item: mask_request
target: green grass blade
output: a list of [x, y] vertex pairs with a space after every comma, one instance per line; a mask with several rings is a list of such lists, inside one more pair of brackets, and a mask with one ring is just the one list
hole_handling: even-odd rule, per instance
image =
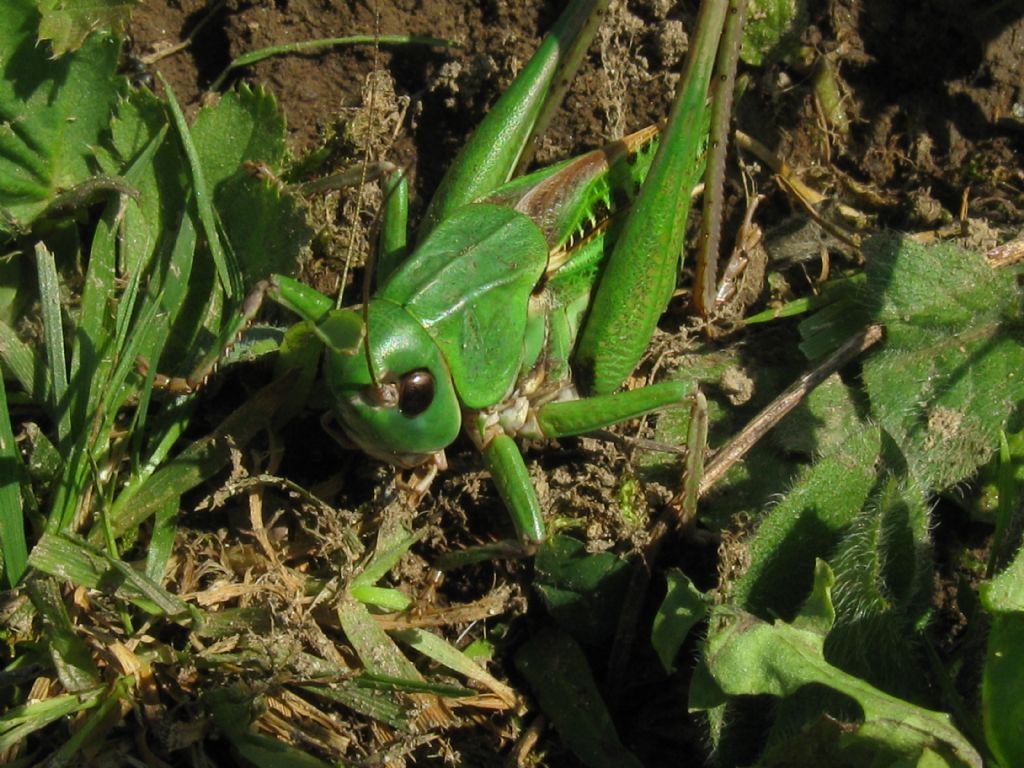
[[49, 379], [40, 372], [45, 368], [38, 358], [33, 347], [20, 340], [14, 330], [5, 323], [0, 322], [0, 359], [3, 363], [4, 370], [10, 372], [33, 402], [47, 408], [51, 400]]
[[398, 612], [406, 610], [413, 603], [409, 597], [397, 589], [367, 585], [354, 585], [349, 587], [349, 594], [359, 602], [386, 610]]
[[314, 52], [325, 48], [355, 45], [420, 45], [442, 47], [459, 47], [454, 41], [426, 36], [414, 35], [357, 35], [353, 36], [315, 39], [267, 47], [242, 54], [233, 60], [209, 87], [209, 91], [218, 91], [230, 73], [237, 69], [254, 64], [272, 57], [300, 53]]
[[[151, 431], [147, 429], [150, 402], [157, 361], [161, 360], [170, 341], [169, 335], [182, 308], [191, 276], [196, 246], [196, 233], [191, 216], [185, 215], [181, 219], [171, 251], [167, 274], [176, 276], [176, 279], [165, 280], [159, 292], [150, 299], [162, 308], [157, 320], [151, 327], [141, 327], [139, 331], [146, 339], [140, 343], [138, 354], [151, 363], [151, 370], [142, 386], [131, 429], [133, 458], [143, 456], [145, 436], [158, 444], [146, 464], [133, 468], [132, 481], [140, 481], [150, 474], [168, 455], [173, 443], [186, 427], [192, 401], [188, 400], [183, 413], [180, 404], [164, 409]], [[183, 334], [185, 345], [191, 344], [198, 326]]]
[[344, 599], [338, 604], [337, 615], [348, 640], [368, 672], [392, 678], [413, 681], [422, 681], [422, 677], [414, 665], [401, 651], [394, 642], [376, 622], [363, 604], [353, 599]]
[[[231, 452], [245, 445], [257, 434], [268, 427], [279, 406], [286, 398], [292, 387], [292, 377], [285, 376], [276, 380], [247, 401], [228, 417], [214, 433], [194, 443], [161, 467], [139, 485], [133, 486], [115, 500], [108, 513], [114, 535], [120, 536], [136, 527], [172, 501], [176, 502], [179, 497], [226, 466], [231, 456]], [[89, 539], [97, 544], [103, 540], [102, 530], [97, 526], [90, 533]]]
[[178, 504], [176, 500], [171, 499], [155, 511], [153, 530], [148, 544], [145, 571], [146, 576], [156, 584], [162, 583], [166, 569], [171, 557], [177, 532], [177, 524]]
[[382, 691], [398, 693], [421, 693], [430, 694], [441, 697], [456, 698], [472, 696], [478, 692], [473, 689], [451, 684], [433, 682], [420, 679], [415, 679], [368, 673], [356, 678], [360, 687], [369, 690]]
[[119, 595], [153, 614], [162, 614], [172, 618], [182, 618], [189, 622], [195, 617], [190, 606], [179, 598], [171, 594], [143, 573], [138, 572], [126, 563], [109, 555], [81, 539], [67, 535], [44, 534], [33, 549], [28, 562], [34, 568], [76, 586], [113, 590]]
[[71, 622], [57, 584], [53, 579], [37, 578], [28, 583], [28, 594], [42, 622], [46, 644], [61, 684], [67, 690], [75, 693], [93, 689], [100, 681], [100, 677], [88, 646], [76, 632]]
[[35, 253], [46, 351], [51, 384], [50, 389], [52, 411], [58, 415], [58, 438], [60, 443], [65, 444], [71, 432], [71, 416], [66, 398], [68, 389], [68, 379], [64, 337], [60, 303], [60, 288], [54, 256], [41, 241], [35, 245]]
[[986, 568], [986, 576], [990, 578], [995, 572], [1000, 556], [1006, 548], [1006, 534], [1012, 521], [1015, 509], [1015, 502], [1019, 497], [1020, 493], [1015, 475], [1015, 462], [1005, 430], [1000, 430], [998, 460], [996, 473], [998, 494], [995, 529], [992, 538], [992, 543]]
[[391, 570], [412, 545], [421, 539], [424, 532], [410, 533], [402, 529], [396, 529], [392, 536], [385, 540], [378, 540], [377, 547], [371, 559], [357, 576], [352, 579], [351, 586], [365, 586], [374, 584]]
[[89, 263], [81, 299], [80, 314], [73, 345], [71, 367], [71, 413], [77, 424], [85, 420], [84, 414], [92, 413], [96, 404], [97, 393], [102, 390], [106, 372], [105, 355], [113, 334], [113, 327], [110, 303], [117, 294], [116, 252], [117, 224], [121, 207], [119, 201], [110, 201], [97, 225], [89, 251]]
[[4, 577], [8, 586], [12, 588], [19, 582], [26, 569], [27, 561], [27, 552], [22, 505], [21, 488], [24, 470], [12, 430], [6, 395], [6, 384], [0, 387], [0, 464], [4, 469], [0, 473], [0, 553]]
[[457, 648], [435, 634], [416, 628], [392, 631], [391, 636], [441, 665], [484, 686], [510, 706], [513, 706], [517, 698], [515, 691], [495, 678]]
[[71, 765], [74, 758], [97, 729], [107, 723], [114, 709], [128, 694], [130, 689], [135, 682], [133, 676], [124, 676], [119, 678], [101, 694], [98, 706], [81, 723], [77, 723], [70, 738], [66, 741], [49, 757], [48, 764], [54, 766]]
[[[124, 505], [139, 488], [143, 487], [148, 479], [154, 472], [163, 467], [169, 455], [187, 428], [196, 403], [195, 398], [185, 397], [170, 404], [158, 415], [157, 423], [150, 427], [152, 433], [158, 440], [155, 445], [149, 446], [150, 453], [140, 460], [140, 466], [135, 469], [129, 481], [116, 500], [119, 505]], [[148, 385], [143, 391], [140, 404], [149, 400], [152, 388]], [[138, 423], [132, 427], [134, 433], [143, 429], [141, 418]], [[142, 456], [141, 449], [132, 455]], [[144, 435], [138, 435], [137, 439], [141, 441]]]
[[100, 687], [87, 691], [60, 695], [12, 708], [0, 717], [0, 750], [6, 750], [21, 744], [33, 733], [56, 721], [82, 711], [90, 709], [98, 705], [106, 689]]
[[344, 681], [334, 681], [329, 685], [302, 685], [297, 688], [307, 693], [326, 699], [337, 702], [354, 711], [406, 732], [412, 730], [412, 724], [403, 706], [389, 698], [378, 694], [372, 689], [368, 691], [356, 681], [342, 680]]
[[211, 195], [206, 183], [202, 164], [183, 113], [168, 82], [160, 75], [160, 79], [164, 86], [168, 106], [183, 149], [188, 159], [197, 211], [217, 272], [221, 284], [227, 296], [231, 297], [242, 292], [237, 267], [228, 263], [228, 257], [220, 237]]

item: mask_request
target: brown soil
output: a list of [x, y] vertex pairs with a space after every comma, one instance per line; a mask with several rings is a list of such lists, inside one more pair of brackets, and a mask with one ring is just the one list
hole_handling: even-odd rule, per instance
[[[968, 4], [949, 0], [821, 0], [811, 5], [799, 47], [783, 60], [743, 70], [749, 78], [735, 124], [789, 164], [806, 183], [828, 197], [827, 214], [845, 230], [866, 233], [884, 228], [954, 232], [981, 249], [1020, 235], [1024, 224], [1024, 179], [1020, 156], [1024, 131], [1024, 23], [1011, 3]], [[268, 60], [239, 72], [238, 79], [263, 85], [276, 95], [287, 118], [291, 148], [296, 158], [324, 145], [333, 148], [330, 172], [371, 157], [408, 167], [414, 180], [412, 214], [415, 219], [457, 149], [536, 46], [563, 4], [506, 0], [385, 0], [328, 4], [311, 0], [225, 2], [210, 14], [201, 0], [143, 4], [133, 14], [130, 35], [141, 78], [158, 70], [193, 113], [207, 96], [205, 89], [233, 57], [254, 49], [294, 41], [354, 34], [418, 34], [454, 40], [459, 48], [357, 46], [314, 55], [291, 55]], [[537, 158], [542, 163], [577, 153], [661, 119], [667, 110], [697, 3], [661, 0], [613, 2], [613, 11]], [[397, 524], [418, 514], [416, 527], [430, 527], [424, 551], [464, 546], [508, 525], [471, 451], [455, 451], [450, 468], [417, 511], [391, 492], [391, 478], [378, 464], [343, 458], [363, 486], [346, 503], [374, 498], [381, 524]], [[626, 463], [620, 451], [597, 441], [568, 441], [555, 449], [530, 453], [531, 466], [549, 516], [572, 515], [594, 547], [628, 551], [643, 541], [644, 531], [610, 514]], [[767, 196], [756, 213], [773, 263], [792, 262], [811, 281], [821, 273], [824, 249], [840, 265], [850, 258], [845, 248], [819, 231], [806, 232], [806, 215], [776, 184], [764, 161], [744, 156], [759, 191]], [[370, 186], [333, 195], [315, 212], [324, 233], [302, 271], [319, 285], [331, 285], [353, 241], [358, 262], [365, 258], [378, 194]], [[475, 712], [443, 741], [414, 753], [426, 764], [441, 759], [488, 762], [481, 755], [505, 752], [523, 725], [509, 713], [497, 714], [482, 729], [483, 715]], [[441, 601], [470, 601], [490, 594], [492, 579], [511, 587], [499, 601], [506, 622], [524, 611], [528, 566], [500, 564], [458, 573], [443, 587]], [[702, 735], [691, 727], [673, 729], [656, 717], [650, 722], [631, 722], [622, 737], [652, 765], [678, 764], [683, 753], [703, 760]], [[353, 483], [335, 468], [314, 479], [323, 498]], [[425, 560], [404, 566], [404, 584], [426, 584]], [[165, 57], [154, 57], [201, 25], [189, 48]], [[543, 739], [539, 750], [552, 749], [550, 764], [572, 764], [572, 758]], [[744, 195], [735, 172], [729, 202], [741, 214]], [[337, 534], [321, 519], [311, 537], [322, 543]], [[372, 752], [373, 734], [367, 730], [354, 754]], [[655, 505], [675, 488], [647, 491]], [[684, 712], [661, 713], [660, 718], [683, 723]], [[836, 103], [825, 102], [821, 82], [831, 87]], [[579, 509], [593, 514], [581, 524]]]

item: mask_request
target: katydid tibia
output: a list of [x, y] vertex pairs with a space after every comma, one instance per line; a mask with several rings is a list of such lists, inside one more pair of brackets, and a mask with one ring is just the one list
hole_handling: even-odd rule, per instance
[[378, 290], [361, 309], [335, 309], [333, 300], [291, 279], [275, 275], [261, 290], [300, 316], [324, 348], [323, 371], [337, 417], [348, 437], [371, 455], [403, 468], [443, 466], [443, 451], [463, 430], [480, 450], [515, 524], [518, 540], [510, 549], [529, 552], [545, 536], [540, 507], [514, 437], [553, 438], [588, 432], [682, 401], [689, 388], [681, 382], [664, 382], [628, 391], [617, 391], [641, 358], [675, 286], [691, 192], [698, 179], [707, 130], [706, 105], [717, 46], [728, 3], [724, 0], [704, 0], [672, 115], [659, 141], [656, 129], [646, 129], [579, 158], [509, 181], [536, 129], [552, 108], [550, 95], [576, 66], [607, 3], [573, 1], [518, 78], [486, 117], [447, 175], [429, 207], [415, 247], [405, 259], [404, 217], [385, 214], [381, 276]]

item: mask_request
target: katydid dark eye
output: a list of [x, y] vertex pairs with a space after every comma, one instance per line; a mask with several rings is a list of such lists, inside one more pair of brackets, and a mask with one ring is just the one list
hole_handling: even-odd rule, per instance
[[426, 411], [433, 401], [435, 392], [435, 384], [433, 375], [427, 370], [419, 369], [406, 374], [400, 379], [399, 386], [400, 390], [398, 404], [399, 410], [404, 416], [414, 417]]

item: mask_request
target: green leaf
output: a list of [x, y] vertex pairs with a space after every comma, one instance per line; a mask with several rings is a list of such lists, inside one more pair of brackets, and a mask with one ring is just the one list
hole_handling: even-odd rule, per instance
[[39, 9], [42, 16], [39, 27], [39, 39], [50, 40], [55, 58], [79, 48], [93, 31], [103, 30], [115, 36], [121, 36], [129, 20], [132, 8], [137, 4], [137, 0], [39, 0]]
[[210, 189], [214, 190], [227, 180], [240, 174], [244, 162], [263, 163], [273, 171], [278, 171], [285, 147], [285, 122], [273, 96], [260, 88], [252, 88], [243, 85], [239, 90], [225, 93], [215, 105], [203, 108], [196, 116], [191, 131], [197, 152], [202, 162], [205, 178]]
[[0, 26], [0, 61], [4, 62], [4, 76], [0, 81], [0, 231], [24, 231], [61, 192], [87, 181], [93, 174], [89, 163], [103, 130], [107, 127], [120, 83], [115, 73], [121, 46], [113, 37], [92, 35], [77, 52], [53, 61], [46, 46], [37, 45], [38, 14], [31, 0], [9, 0], [4, 6], [4, 22]]
[[780, 697], [791, 696], [805, 685], [816, 683], [838, 691], [854, 699], [863, 710], [863, 722], [847, 724], [837, 736], [839, 750], [866, 750], [878, 760], [887, 755], [889, 763], [898, 757], [915, 762], [927, 749], [940, 754], [952, 765], [981, 768], [982, 760], [976, 750], [952, 724], [948, 715], [923, 708], [885, 693], [825, 661], [823, 650], [831, 612], [830, 588], [833, 576], [827, 566], [819, 561], [812, 595], [805, 608], [793, 623], [763, 621], [745, 612], [727, 608], [716, 610], [706, 644], [706, 658], [711, 673], [722, 690], [730, 696], [767, 694]]
[[806, 396], [796, 408], [782, 420], [770, 434], [771, 442], [781, 447], [786, 453], [810, 457], [833, 452], [854, 432], [860, 429], [862, 420], [858, 413], [857, 394], [838, 374], [833, 374]]
[[673, 670], [675, 657], [693, 626], [706, 616], [708, 609], [708, 603], [703, 594], [692, 583], [687, 576], [677, 569], [669, 569], [666, 573], [667, 593], [654, 618], [651, 641], [664, 669], [669, 673]]
[[1001, 766], [1024, 765], [1024, 730], [1020, 727], [1024, 719], [1024, 698], [1020, 695], [1024, 687], [1024, 586], [1024, 547], [1020, 547], [1010, 565], [994, 579], [983, 584], [980, 591], [982, 604], [993, 616], [987, 642], [987, 653], [982, 676], [982, 711], [987, 744]]
[[273, 172], [279, 172], [285, 149], [285, 120], [273, 96], [261, 89], [245, 87], [225, 94], [216, 105], [200, 110], [190, 132], [222, 226], [246, 282], [251, 285], [273, 273], [291, 274], [295, 271], [300, 250], [311, 240], [312, 232], [306, 225], [304, 210], [293, 195], [285, 192], [272, 182], [256, 178], [247, 168], [264, 167]]
[[992, 580], [982, 585], [981, 590], [981, 600], [987, 611], [994, 613], [1024, 613], [1024, 547], [1020, 547], [1013, 561], [1005, 570]]
[[561, 626], [582, 641], [596, 645], [609, 645], [613, 638], [630, 577], [628, 563], [610, 552], [589, 554], [584, 543], [566, 536], [555, 536], [548, 539], [538, 552], [535, 561], [536, 576], [535, 585], [549, 612]]
[[641, 763], [620, 741], [582, 651], [575, 641], [565, 632], [547, 627], [532, 637], [516, 654], [515, 664], [535, 692], [542, 710], [550, 719], [564, 742], [588, 768], [641, 768]]
[[1019, 611], [1011, 614], [1001, 614], [994, 617], [989, 633], [982, 683], [982, 709], [987, 744], [1001, 766], [1024, 766], [1024, 699], [1021, 695], [1024, 684], [1024, 613]]

